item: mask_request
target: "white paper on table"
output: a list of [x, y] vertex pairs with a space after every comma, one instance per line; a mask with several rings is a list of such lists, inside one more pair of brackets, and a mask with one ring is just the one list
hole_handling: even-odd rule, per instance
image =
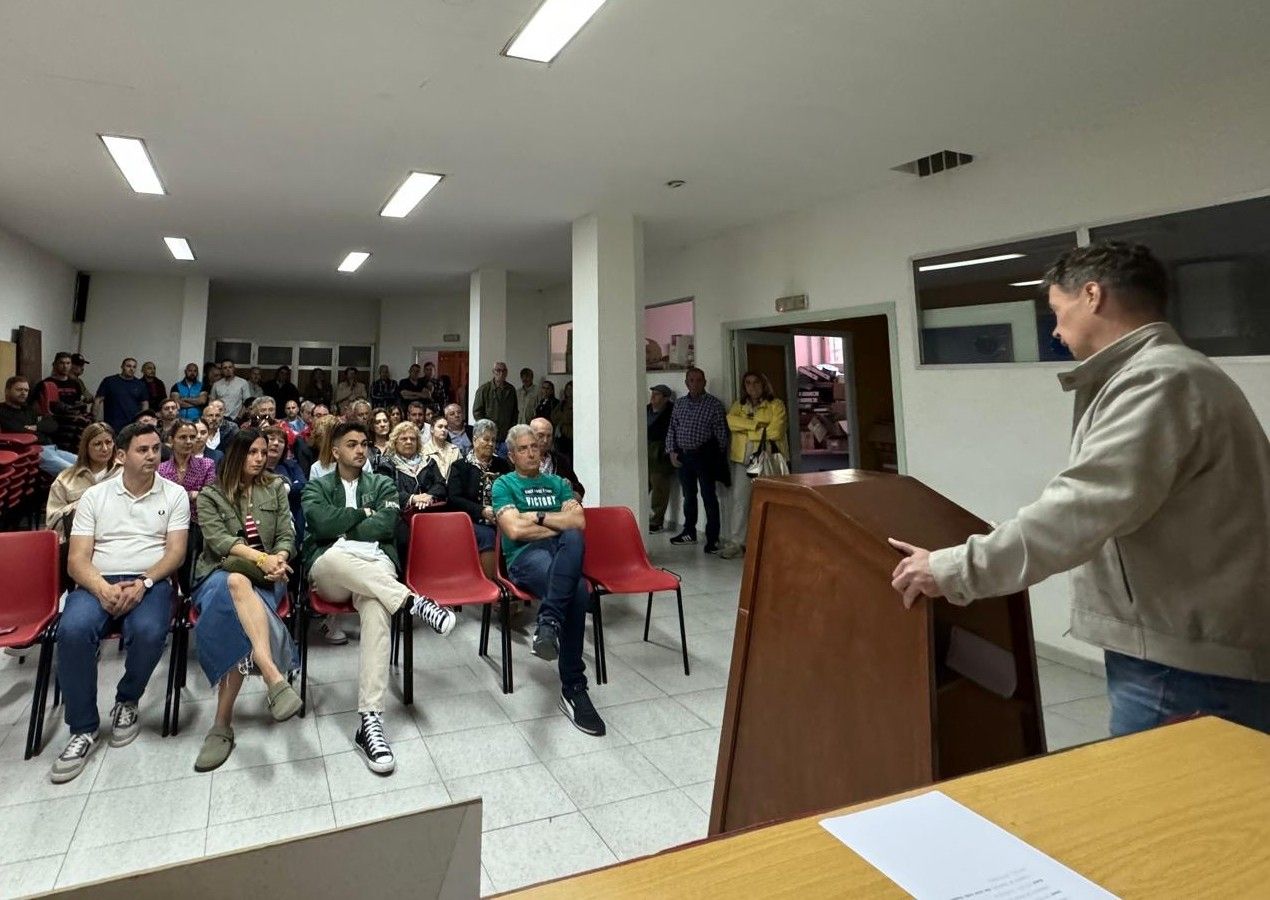
[[820, 821], [824, 828], [918, 900], [1074, 900], [1086, 898], [1117, 898], [1107, 891], [937, 790], [859, 812]]

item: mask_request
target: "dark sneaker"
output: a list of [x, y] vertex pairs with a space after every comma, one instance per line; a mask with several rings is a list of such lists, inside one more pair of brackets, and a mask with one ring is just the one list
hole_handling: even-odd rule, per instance
[[83, 771], [98, 742], [97, 732], [73, 734], [65, 748], [55, 761], [50, 772], [51, 782], [60, 784], [71, 781]]
[[545, 620], [540, 622], [534, 636], [531, 651], [533, 655], [547, 661], [555, 661], [559, 654], [559, 642], [558, 629], [555, 622]]
[[116, 703], [112, 710], [112, 730], [109, 742], [111, 747], [122, 747], [132, 742], [137, 736], [140, 730], [140, 723], [136, 703]]
[[718, 555], [720, 551], [718, 543], [714, 542], [705, 544], [703, 553], [713, 555]]
[[684, 532], [681, 533], [671, 538], [669, 543], [676, 545], [688, 545], [697, 543], [697, 538], [695, 534]]
[[407, 601], [410, 605], [411, 615], [418, 618], [439, 634], [443, 636], [448, 635], [453, 629], [457, 621], [457, 615], [451, 610], [441, 606], [430, 598], [423, 596], [419, 596]]
[[369, 769], [377, 774], [386, 775], [392, 773], [395, 768], [395, 759], [390, 746], [384, 735], [382, 716], [380, 712], [362, 712], [360, 719], [360, 726], [354, 737], [355, 745], [363, 756]]
[[559, 708], [566, 716], [580, 731], [593, 736], [603, 736], [606, 732], [605, 724], [599, 715], [589, 698], [585, 689], [574, 694], [571, 698], [562, 693], [560, 699]]
[[656, 534], [662, 532], [664, 526], [661, 524], [650, 524], [648, 530], [650, 534]]

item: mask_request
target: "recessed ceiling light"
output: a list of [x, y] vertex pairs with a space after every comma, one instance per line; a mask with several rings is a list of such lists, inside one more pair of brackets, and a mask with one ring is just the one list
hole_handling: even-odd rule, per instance
[[371, 252], [361, 251], [354, 251], [347, 254], [347, 255], [338, 267], [338, 271], [342, 273], [355, 273], [366, 261], [371, 256]]
[[987, 257], [943, 263], [920, 266], [918, 271], [923, 272], [956, 268], [977, 265], [1022, 258], [1025, 254], [1017, 253], [1012, 253]]
[[195, 256], [189, 244], [188, 240], [182, 237], [170, 237], [163, 237], [166, 244], [174, 259], [182, 261], [195, 261]]
[[506, 56], [547, 63], [552, 61], [604, 4], [605, 0], [544, 0], [527, 23], [511, 40], [502, 52]]
[[380, 215], [385, 217], [404, 218], [437, 186], [444, 176], [416, 171], [411, 173], [399, 187], [381, 210]]
[[1044, 279], [1039, 279], [1037, 280], [1026, 281], [1011, 283], [1010, 286], [1019, 287], [1027, 287], [1038, 286], [1044, 283]]
[[139, 193], [163, 195], [166, 191], [162, 184], [154, 167], [143, 140], [136, 138], [108, 135], [98, 135], [125, 178], [134, 191]]

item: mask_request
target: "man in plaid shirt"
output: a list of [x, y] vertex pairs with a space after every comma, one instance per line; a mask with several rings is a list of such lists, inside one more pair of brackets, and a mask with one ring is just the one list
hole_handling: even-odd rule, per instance
[[706, 515], [706, 538], [705, 553], [717, 555], [720, 530], [719, 506], [715, 483], [718, 475], [726, 466], [725, 455], [730, 439], [725, 407], [719, 399], [705, 392], [706, 378], [702, 369], [694, 367], [687, 370], [685, 380], [688, 393], [675, 404], [665, 442], [665, 448], [678, 472], [683, 496], [684, 525], [681, 532], [670, 540], [672, 544], [696, 544], [697, 492], [699, 484]]

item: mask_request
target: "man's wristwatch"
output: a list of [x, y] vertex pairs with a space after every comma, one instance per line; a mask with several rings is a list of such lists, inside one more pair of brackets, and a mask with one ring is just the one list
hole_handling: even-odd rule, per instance
[[545, 525], [545, 521], [546, 513], [539, 510], [536, 517], [537, 524], [541, 527]]
[[153, 588], [154, 584], [153, 579], [148, 576], [144, 576], [142, 579], [142, 583], [145, 590], [149, 590]]

